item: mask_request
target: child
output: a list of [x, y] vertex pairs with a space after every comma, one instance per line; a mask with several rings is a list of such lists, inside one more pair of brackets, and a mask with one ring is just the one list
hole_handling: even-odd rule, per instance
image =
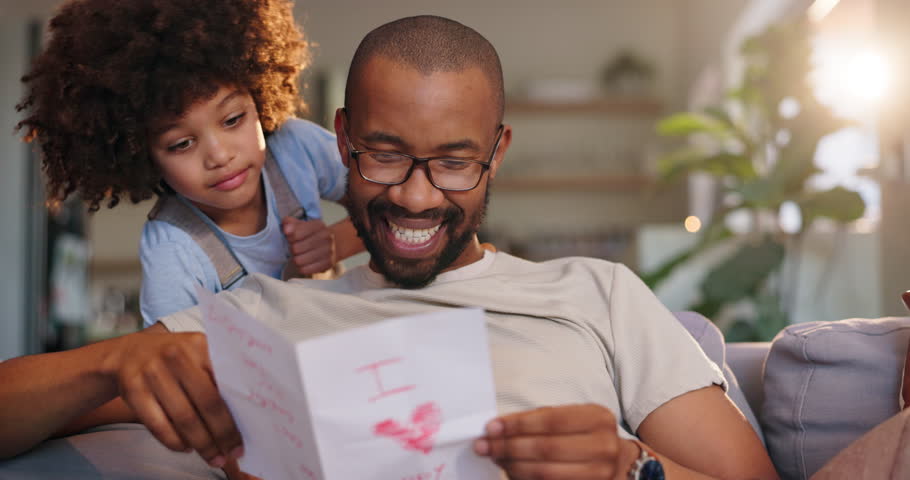
[[94, 212], [103, 202], [113, 208], [122, 197], [137, 202], [157, 195], [159, 200], [144, 228], [140, 248], [143, 276], [140, 305], [146, 326], [165, 315], [195, 305], [197, 284], [214, 292], [235, 287], [246, 274], [261, 273], [278, 278], [290, 256], [299, 273], [310, 276], [363, 249], [348, 219], [327, 228], [320, 218], [319, 198], [342, 201], [346, 178], [333, 135], [315, 124], [292, 117], [299, 100], [297, 78], [307, 59], [307, 44], [293, 20], [291, 4], [285, 0], [72, 0], [64, 4], [50, 24], [51, 40], [24, 80], [29, 91], [17, 109], [30, 111], [18, 127], [27, 129], [27, 139], [40, 141], [50, 197], [60, 199], [77, 192]]

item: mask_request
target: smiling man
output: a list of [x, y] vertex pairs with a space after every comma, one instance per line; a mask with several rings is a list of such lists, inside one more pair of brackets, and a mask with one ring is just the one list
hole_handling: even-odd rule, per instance
[[[437, 73], [428, 75], [414, 68], [403, 68], [399, 61], [362, 48], [352, 66], [345, 109], [337, 111], [335, 122], [339, 145], [348, 166], [358, 173], [348, 178], [349, 213], [371, 256], [371, 266], [395, 284], [407, 288], [425, 287], [442, 271], [464, 266], [479, 260], [483, 253], [476, 236], [486, 208], [489, 179], [493, 177], [511, 141], [511, 128], [501, 124], [502, 102], [490, 79], [495, 77], [479, 66], [467, 66], [457, 74]], [[423, 158], [403, 152], [422, 152]], [[369, 62], [361, 59], [369, 55]]]
[[427, 286], [442, 271], [459, 268], [479, 260], [484, 255], [475, 235], [482, 221], [488, 197], [488, 181], [493, 178], [511, 142], [512, 128], [502, 124], [504, 108], [503, 79], [498, 55], [486, 39], [467, 27], [441, 18], [421, 17], [385, 24], [367, 35], [359, 46], [351, 62], [345, 93], [345, 107], [336, 113], [335, 126], [342, 158], [357, 173], [348, 176], [349, 213], [371, 256], [371, 266], [395, 284], [409, 289]]
[[[537, 264], [482, 249], [475, 234], [482, 223], [492, 182], [512, 141], [512, 127], [503, 124], [504, 98], [501, 64], [493, 46], [473, 29], [444, 18], [427, 16], [402, 19], [382, 26], [367, 35], [356, 51], [349, 73], [344, 107], [336, 112], [335, 127], [342, 158], [349, 168], [347, 209], [372, 258], [369, 266], [320, 288], [370, 297], [368, 302], [348, 304], [350, 309], [376, 315], [377, 305], [408, 302], [414, 305], [482, 306], [487, 312], [500, 410], [508, 414], [488, 424], [488, 435], [475, 443], [475, 451], [496, 461], [513, 478], [662, 478], [665, 471], [670, 478], [773, 478], [777, 477], [761, 443], [723, 392], [723, 378], [671, 315], [630, 271], [618, 265], [590, 259], [567, 259]], [[322, 304], [322, 294], [307, 303]]]
[[[316, 336], [396, 317], [451, 307], [479, 307], [485, 309], [500, 417], [488, 422], [485, 436], [474, 443], [475, 452], [496, 462], [511, 479], [570, 479], [777, 478], [757, 435], [725, 394], [725, 378], [672, 315], [634, 274], [623, 266], [596, 259], [570, 258], [538, 263], [483, 249], [477, 238], [493, 180], [511, 144], [512, 128], [503, 124], [503, 83], [499, 59], [492, 45], [474, 30], [446, 18], [423, 16], [402, 19], [376, 28], [359, 45], [350, 69], [344, 106], [334, 117], [338, 147], [349, 170], [346, 207], [372, 257], [369, 266], [357, 267], [334, 281], [297, 280], [287, 283], [254, 274], [238, 290], [220, 293], [223, 298], [265, 322], [293, 326], [304, 336]], [[0, 366], [0, 377], [17, 379], [36, 371], [50, 372], [36, 385], [21, 381], [0, 385], [0, 404], [22, 424], [37, 425], [25, 441], [0, 425], [0, 440], [16, 441], [13, 453], [68, 424], [79, 426], [139, 419], [166, 446], [174, 450], [194, 450], [215, 467], [242, 453], [242, 442], [211, 377], [204, 336], [198, 333], [168, 334], [156, 332], [201, 332], [200, 311], [193, 308], [164, 318], [151, 330], [50, 357], [36, 357]], [[28, 409], [39, 392], [57, 399], [42, 415]], [[61, 400], [76, 390], [81, 400]], [[81, 365], [102, 364], [96, 372]]]

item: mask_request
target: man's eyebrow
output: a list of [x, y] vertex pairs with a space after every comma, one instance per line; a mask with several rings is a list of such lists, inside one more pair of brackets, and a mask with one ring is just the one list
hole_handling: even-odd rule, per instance
[[447, 143], [440, 145], [437, 149], [441, 151], [475, 150], [480, 150], [479, 144], [470, 139], [463, 139], [456, 141]]
[[401, 147], [406, 147], [407, 143], [399, 136], [380, 131], [374, 131], [362, 137], [362, 140], [367, 143], [379, 143], [395, 145]]
[[[380, 143], [392, 145], [401, 148], [406, 148], [409, 144], [399, 136], [379, 131], [375, 131], [361, 138], [365, 143]], [[469, 139], [463, 139], [442, 144], [436, 147], [437, 151], [481, 150], [477, 143]]]

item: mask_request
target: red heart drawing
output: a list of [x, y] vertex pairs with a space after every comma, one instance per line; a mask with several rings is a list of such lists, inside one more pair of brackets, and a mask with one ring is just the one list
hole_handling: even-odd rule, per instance
[[406, 425], [399, 424], [395, 419], [388, 419], [378, 423], [374, 427], [374, 435], [381, 437], [390, 437], [396, 439], [404, 449], [416, 450], [428, 455], [433, 449], [433, 438], [439, 430], [441, 421], [441, 411], [435, 402], [427, 402], [416, 407], [411, 416], [410, 422]]

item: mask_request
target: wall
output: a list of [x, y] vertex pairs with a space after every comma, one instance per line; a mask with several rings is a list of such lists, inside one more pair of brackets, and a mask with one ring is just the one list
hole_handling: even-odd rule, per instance
[[313, 69], [345, 72], [358, 42], [366, 32], [383, 23], [400, 17], [425, 13], [446, 16], [465, 23], [486, 36], [499, 51], [505, 73], [506, 89], [511, 92], [520, 89], [526, 80], [546, 76], [595, 77], [617, 48], [631, 47], [655, 62], [661, 70], [659, 90], [662, 96], [672, 96], [673, 86], [679, 77], [676, 61], [680, 26], [677, 20], [683, 12], [685, 2], [661, 0], [617, 1], [566, 0], [558, 3], [542, 0], [501, 0], [493, 2], [480, 0], [466, 0], [455, 2], [396, 0], [369, 2], [350, 0], [316, 0], [297, 3], [298, 17], [311, 40], [316, 43]]
[[25, 353], [26, 326], [24, 321], [26, 308], [25, 265], [26, 218], [29, 208], [26, 204], [27, 147], [11, 134], [18, 117], [14, 107], [23, 93], [18, 79], [27, 61], [27, 23], [23, 18], [12, 16], [0, 16], [0, 133], [0, 163], [2, 170], [0, 181], [0, 242], [3, 247], [0, 251], [0, 283], [0, 360]]

